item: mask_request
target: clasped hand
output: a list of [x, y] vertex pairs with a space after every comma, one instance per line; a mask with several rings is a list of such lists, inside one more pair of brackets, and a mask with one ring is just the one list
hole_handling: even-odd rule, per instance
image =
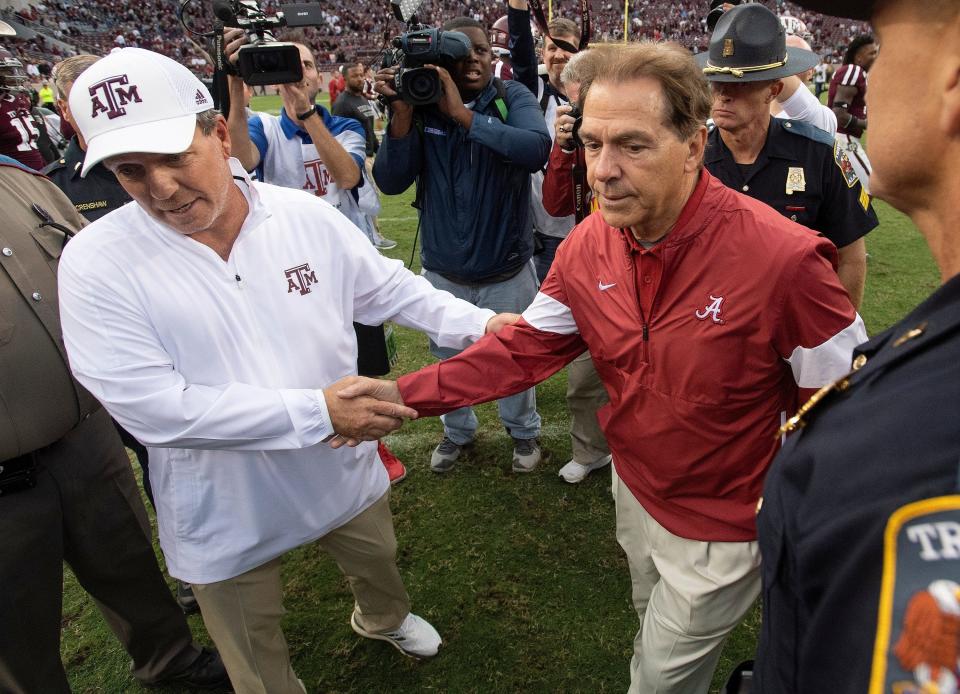
[[[376, 440], [401, 427], [405, 420], [418, 418], [418, 413], [404, 404], [397, 382], [357, 376], [348, 376], [338, 381], [323, 391], [333, 429], [337, 435], [330, 443], [332, 448], [339, 448], [345, 445], [353, 447], [364, 441]], [[522, 316], [511, 313], [501, 313], [490, 318], [485, 327], [485, 333], [489, 335], [517, 322]]]
[[376, 440], [399, 428], [405, 420], [417, 418], [418, 412], [404, 405], [397, 386], [395, 382], [356, 376], [349, 376], [338, 381], [323, 391], [333, 429], [337, 435], [330, 443], [332, 449], [348, 445], [353, 447], [364, 441]]

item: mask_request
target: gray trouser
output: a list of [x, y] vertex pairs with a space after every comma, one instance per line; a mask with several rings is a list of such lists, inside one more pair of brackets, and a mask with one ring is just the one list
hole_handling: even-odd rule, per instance
[[[465, 285], [453, 282], [434, 272], [425, 269], [422, 274], [435, 287], [446, 291], [477, 306], [500, 312], [522, 313], [533, 300], [539, 288], [532, 260], [517, 275], [503, 282], [479, 285]], [[535, 387], [498, 401], [498, 409], [501, 420], [513, 438], [522, 439], [532, 439], [539, 436], [541, 419], [536, 409]], [[473, 439], [479, 423], [471, 407], [465, 407], [441, 416], [445, 431], [445, 436], [455, 443], [464, 445]], [[460, 350], [439, 347], [431, 341], [431, 353], [438, 358], [445, 359], [458, 354]]]

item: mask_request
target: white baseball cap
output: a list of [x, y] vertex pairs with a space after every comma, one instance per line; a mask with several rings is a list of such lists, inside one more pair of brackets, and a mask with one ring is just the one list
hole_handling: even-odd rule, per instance
[[214, 108], [213, 99], [204, 84], [186, 68], [173, 60], [156, 52], [131, 47], [115, 49], [82, 72], [71, 88], [69, 98], [70, 109], [87, 146], [81, 176], [85, 176], [92, 167], [106, 158], [125, 153], [136, 152], [171, 154], [185, 151], [192, 143], [196, 127], [196, 114]]

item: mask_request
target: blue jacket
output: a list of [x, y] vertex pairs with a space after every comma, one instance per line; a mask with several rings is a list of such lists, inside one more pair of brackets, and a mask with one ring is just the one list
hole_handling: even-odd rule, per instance
[[436, 107], [420, 108], [410, 133], [404, 138], [385, 137], [373, 166], [374, 179], [384, 194], [400, 194], [417, 180], [420, 203], [422, 238], [422, 267], [470, 282], [481, 281], [514, 270], [530, 260], [533, 250], [532, 228], [529, 215], [530, 174], [544, 167], [552, 143], [538, 103], [525, 86], [512, 81], [503, 82], [508, 113], [505, 124], [499, 117], [495, 103], [497, 89], [492, 79], [473, 104], [474, 118], [469, 132], [442, 114]]

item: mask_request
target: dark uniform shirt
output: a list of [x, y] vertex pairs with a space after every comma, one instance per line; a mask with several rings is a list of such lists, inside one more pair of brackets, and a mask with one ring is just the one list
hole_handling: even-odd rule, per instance
[[842, 149], [838, 148], [829, 134], [803, 122], [771, 118], [766, 142], [754, 163], [748, 167], [740, 167], [723, 141], [718, 128], [713, 128], [709, 134], [705, 160], [706, 168], [726, 185], [771, 206], [784, 216], [821, 233], [841, 249], [860, 238], [877, 226], [878, 220], [867, 195]]
[[360, 122], [364, 129], [366, 138], [366, 155], [370, 157], [375, 155], [379, 147], [379, 143], [376, 137], [374, 126], [375, 112], [367, 99], [362, 96], [356, 95], [348, 91], [343, 91], [331, 109], [332, 114], [338, 116], [352, 118]]
[[754, 691], [781, 694], [816, 692], [920, 692], [922, 682], [914, 675], [926, 663], [936, 675], [955, 676], [960, 648], [960, 372], [960, 279], [957, 275], [903, 321], [855, 350], [853, 372], [804, 416], [806, 426], [790, 436], [768, 473], [758, 519], [763, 581], [763, 616]]
[[92, 222], [132, 200], [118, 182], [113, 174], [101, 164], [94, 166], [85, 178], [81, 178], [81, 171], [85, 153], [80, 147], [77, 138], [73, 136], [62, 158], [46, 167], [43, 171], [73, 202], [78, 212]]
[[80, 229], [84, 222], [64, 195], [41, 175], [0, 160], [0, 207], [5, 217], [0, 229], [0, 462], [21, 456], [57, 441], [100, 406], [90, 394], [75, 382], [70, 373], [60, 327], [56, 277], [57, 263], [63, 247], [65, 235], [53, 227], [40, 225], [42, 220], [30, 207], [36, 203], [55, 221], [72, 231]]

